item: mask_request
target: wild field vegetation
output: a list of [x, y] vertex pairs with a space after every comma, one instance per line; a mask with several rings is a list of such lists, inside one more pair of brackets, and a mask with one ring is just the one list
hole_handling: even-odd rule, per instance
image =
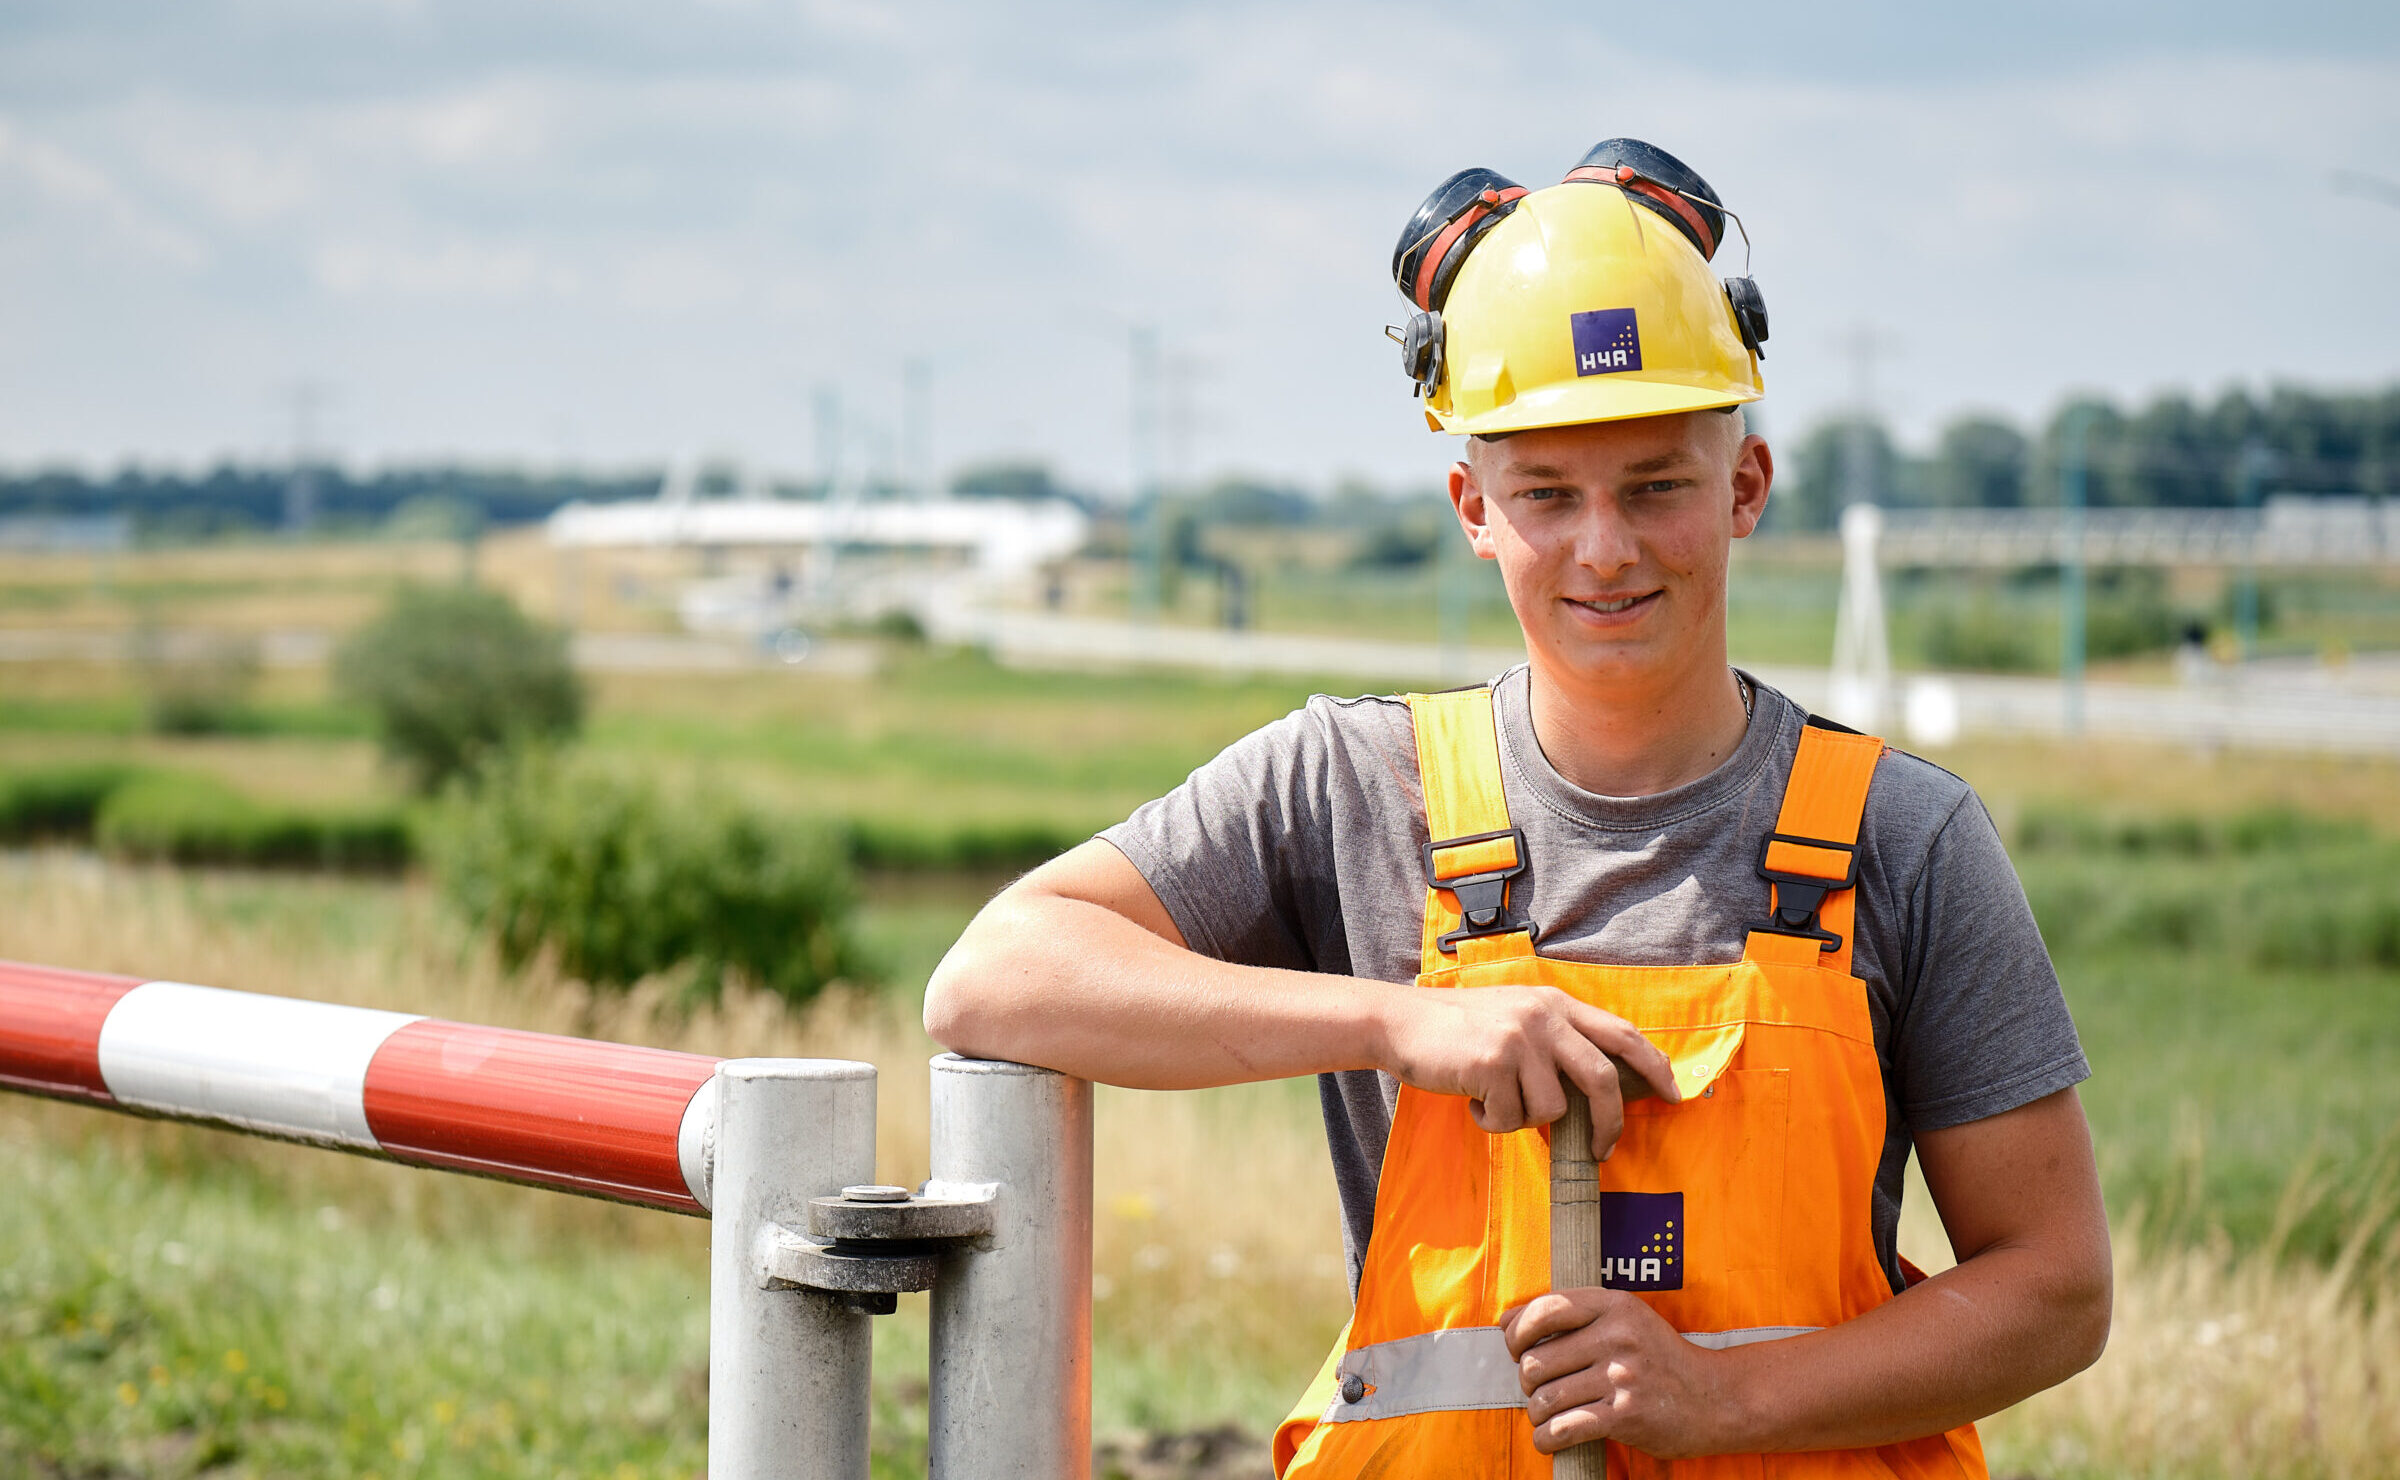
[[[17, 1196], [1, 1204], [0, 1467], [182, 1476], [219, 1461], [227, 1474], [523, 1475], [696, 1474], [704, 1447], [705, 1229], [699, 1223], [196, 1130], [14, 1099], [0, 1103], [0, 1153]], [[2118, 1334], [2100, 1368], [1986, 1426], [2002, 1464], [2044, 1475], [2371, 1475], [2399, 1439], [2391, 1162], [2323, 1147], [2323, 1132], [2392, 1125], [2395, 1106], [2373, 1055], [2283, 1079], [2248, 1022], [2176, 1034], [2174, 1091], [2137, 1074], [2157, 1035], [2094, 1010], [2109, 994], [2069, 965], [2097, 1068], [2090, 1097], [2119, 1215]], [[140, 971], [164, 959], [195, 980], [713, 1051], [855, 1055], [882, 1067], [879, 1176], [908, 1181], [924, 1174], [924, 1040], [912, 1022], [913, 994], [828, 997], [797, 1019], [756, 993], [677, 1014], [662, 987], [597, 999], [544, 968], [504, 973], [422, 886], [120, 866], [54, 851], [14, 859], [0, 955]], [[1308, 1086], [1281, 1083], [1201, 1095], [1101, 1094], [1095, 1297], [1101, 1429], [1192, 1429], [1228, 1419], [1263, 1433], [1303, 1381], [1345, 1313], [1338, 1240]], [[897, 982], [917, 982], [977, 891], [924, 880], [884, 890], [861, 924]], [[911, 1474], [922, 1426], [922, 1304], [879, 1323], [879, 1420], [885, 1472]], [[2291, 1170], [2281, 1184], [2225, 1174], [2236, 1128], [2261, 1109], [2255, 1089], [2286, 1100], [2254, 1139]], [[1905, 1232], [1912, 1258], [1938, 1268], [1946, 1250], [1919, 1202]], [[2182, 1201], [2141, 1191], [2144, 1155], [2168, 1156]], [[2329, 1251], [2307, 1246], [2312, 1224], [2334, 1236]], [[2200, 1023], [2226, 1005], [2220, 995], [2194, 1005]]]
[[[877, 671], [615, 676], [595, 682], [578, 765], [749, 802], [843, 841], [862, 888], [847, 970], [881, 986], [833, 989], [791, 1012], [736, 961], [714, 1002], [676, 971], [596, 994], [541, 948], [511, 966], [424, 874], [173, 867], [100, 821], [139, 782], [164, 812], [204, 795], [251, 818], [386, 818], [415, 836], [425, 814], [318, 672], [268, 668], [216, 731], [159, 733], [134, 670], [114, 664], [10, 664], [0, 677], [0, 857], [0, 955], [732, 1054], [812, 1053], [869, 1059], [881, 1068], [879, 1175], [900, 1182], [923, 1176], [925, 1040], [914, 1019], [926, 971], [1001, 873], [1117, 818], [1232, 738], [1300, 702], [1303, 683], [1022, 674], [902, 643], [879, 654]], [[2400, 1451], [2400, 1075], [2400, 768], [2366, 762], [1987, 743], [1942, 756], [1990, 799], [2054, 948], [2097, 1073], [2086, 1089], [2120, 1246], [2117, 1336], [2100, 1367], [1986, 1424], [1997, 1474], [2368, 1477]], [[61, 1475], [690, 1476], [704, 1457], [705, 1225], [198, 1130], [0, 1096], [0, 1325], [0, 1474]], [[1270, 1426], [1305, 1381], [1345, 1314], [1338, 1234], [1311, 1086], [1296, 1082], [1193, 1095], [1101, 1094], [1095, 1298], [1098, 1421], [1103, 1432]], [[879, 1472], [920, 1472], [924, 1309], [915, 1302], [878, 1324]], [[361, 614], [358, 581], [214, 595], [270, 622], [284, 606]], [[1818, 599], [1801, 574], [1753, 586], [1762, 612], [1804, 614]], [[1920, 1265], [1947, 1263], [1939, 1227], [1915, 1199], [1902, 1238]], [[217, 861], [314, 865], [322, 857], [224, 854]], [[189, 578], [227, 587], [239, 572], [197, 562]]]

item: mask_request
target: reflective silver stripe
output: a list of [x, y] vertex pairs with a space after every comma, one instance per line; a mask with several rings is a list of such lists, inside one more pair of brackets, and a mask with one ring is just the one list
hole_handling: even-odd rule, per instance
[[1810, 1326], [1772, 1326], [1713, 1332], [1683, 1332], [1686, 1341], [1708, 1349], [1718, 1350], [1765, 1341], [1783, 1339], [1813, 1332], [1823, 1328]]
[[1356, 1349], [1344, 1355], [1338, 1367], [1342, 1383], [1359, 1377], [1370, 1389], [1356, 1402], [1345, 1402], [1338, 1391], [1323, 1417], [1326, 1422], [1362, 1421], [1434, 1411], [1523, 1408], [1526, 1403], [1515, 1360], [1510, 1356], [1499, 1326], [1481, 1326], [1437, 1331]]
[[[1442, 1330], [1347, 1351], [1338, 1366], [1340, 1385], [1358, 1378], [1368, 1389], [1357, 1402], [1346, 1402], [1338, 1390], [1322, 1418], [1327, 1423], [1380, 1419], [1427, 1412], [1519, 1408], [1526, 1406], [1516, 1361], [1509, 1356], [1500, 1327], [1486, 1326]], [[1822, 1328], [1806, 1326], [1777, 1326], [1682, 1334], [1688, 1342], [1713, 1350], [1802, 1335]]]

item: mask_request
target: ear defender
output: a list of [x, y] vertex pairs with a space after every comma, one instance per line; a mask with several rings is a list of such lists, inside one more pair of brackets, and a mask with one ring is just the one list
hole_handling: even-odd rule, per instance
[[1508, 214], [1527, 190], [1490, 169], [1470, 168], [1456, 172], [1438, 185], [1412, 216], [1393, 252], [1392, 273], [1401, 292], [1419, 311], [1438, 312], [1457, 273], [1478, 238]]
[[1417, 310], [1403, 332], [1392, 333], [1402, 346], [1404, 370], [1414, 382], [1416, 395], [1429, 397], [1440, 384], [1444, 363], [1440, 309], [1459, 270], [1479, 238], [1499, 222], [1528, 191], [1492, 170], [1476, 167], [1459, 171], [1442, 181], [1413, 214], [1394, 249], [1392, 271], [1397, 288]]
[[1403, 370], [1415, 383], [1415, 395], [1429, 397], [1440, 384], [1444, 368], [1444, 336], [1440, 312], [1436, 310], [1413, 314], [1404, 331], [1386, 331], [1402, 345]]
[[1769, 336], [1767, 310], [1760, 290], [1752, 277], [1742, 276], [1724, 280], [1725, 291], [1745, 346], [1756, 356], [1763, 360], [1763, 344]]

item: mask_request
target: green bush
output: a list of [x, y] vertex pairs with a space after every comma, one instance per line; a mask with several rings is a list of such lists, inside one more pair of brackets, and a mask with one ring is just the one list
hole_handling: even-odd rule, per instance
[[651, 975], [685, 970], [690, 997], [713, 1001], [732, 972], [798, 1005], [837, 979], [866, 977], [850, 927], [856, 894], [843, 840], [828, 828], [760, 815], [711, 790], [668, 793], [653, 785], [563, 766], [548, 758], [526, 758], [498, 772], [479, 790], [454, 792], [434, 841], [433, 862], [445, 892], [475, 926], [488, 932], [511, 970], [548, 951], [561, 970], [599, 989], [622, 990]]
[[138, 772], [125, 764], [102, 762], [64, 765], [0, 776], [0, 842], [17, 843], [46, 839], [89, 839], [103, 802]]
[[1015, 872], [1039, 865], [1083, 841], [1089, 834], [1040, 821], [969, 823], [941, 829], [858, 818], [848, 826], [849, 857], [862, 868], [901, 871], [935, 871]]
[[2317, 817], [2285, 809], [2255, 810], [2217, 821], [2181, 816], [2110, 820], [2058, 810], [2029, 809], [2018, 826], [2019, 865], [2030, 903], [2052, 951], [2210, 951], [2261, 968], [2400, 970], [2400, 843], [2373, 838], [2357, 820]]
[[2364, 843], [2370, 836], [2364, 823], [2354, 818], [2333, 818], [2281, 806], [2255, 808], [2220, 819], [2204, 819], [2188, 814], [2109, 817], [2078, 809], [2035, 804], [2024, 809], [2017, 826], [2018, 846], [2028, 851], [2063, 850], [2136, 856], [2157, 855], [2198, 858], [2227, 854], [2299, 853], [2334, 845]]
[[1922, 643], [1925, 661], [1938, 668], [2002, 672], [2040, 671], [2051, 663], [2055, 639], [2046, 633], [2031, 630], [2021, 616], [1986, 598], [1969, 603], [1946, 603], [1935, 607], [1924, 616]]
[[391, 871], [406, 866], [413, 849], [406, 819], [392, 812], [315, 813], [261, 804], [210, 778], [160, 772], [133, 775], [104, 796], [92, 824], [93, 839], [102, 851], [120, 857], [177, 864]]
[[2163, 599], [2138, 587], [2124, 592], [2099, 595], [2088, 603], [2085, 627], [2086, 657], [2096, 660], [2138, 656], [2175, 647], [2185, 622]]
[[[2052, 672], [2059, 666], [2061, 638], [2060, 593], [2055, 572], [2031, 572], [2004, 583], [1936, 579], [1931, 572], [1914, 572], [1894, 580], [1895, 616], [1916, 629], [1923, 660], [1936, 667], [2003, 672]], [[2126, 658], [2172, 648], [2179, 640], [2185, 619], [2168, 603], [2164, 582], [2153, 572], [2105, 569], [2093, 572], [2084, 603], [2084, 653], [2092, 662]]]
[[869, 626], [870, 634], [886, 640], [906, 645], [924, 645], [929, 635], [920, 617], [914, 611], [904, 608], [894, 608], [879, 614]]
[[504, 594], [471, 587], [402, 587], [384, 613], [351, 635], [334, 657], [336, 689], [374, 714], [384, 749], [421, 791], [434, 792], [454, 777], [473, 777], [495, 756], [527, 741], [555, 741], [575, 734], [583, 717], [584, 691], [569, 664], [565, 633], [528, 619]]
[[135, 649], [147, 728], [156, 733], [186, 735], [222, 733], [248, 727], [250, 698], [262, 668], [260, 642], [251, 635], [234, 633], [202, 634], [178, 651], [169, 652], [164, 636], [152, 628], [136, 634]]

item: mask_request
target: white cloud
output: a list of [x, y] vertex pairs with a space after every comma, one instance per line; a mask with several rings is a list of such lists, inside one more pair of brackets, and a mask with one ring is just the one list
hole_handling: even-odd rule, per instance
[[313, 280], [332, 293], [354, 297], [380, 293], [421, 298], [477, 300], [511, 300], [536, 295], [571, 298], [582, 288], [579, 276], [572, 268], [549, 262], [531, 248], [455, 241], [418, 249], [381, 242], [334, 240], [315, 251], [311, 263]]
[[174, 269], [188, 269], [200, 264], [206, 253], [198, 240], [150, 211], [105, 168], [13, 121], [0, 116], [0, 185], [12, 178], [32, 191], [35, 214], [53, 206], [87, 244], [131, 245], [140, 256]]

